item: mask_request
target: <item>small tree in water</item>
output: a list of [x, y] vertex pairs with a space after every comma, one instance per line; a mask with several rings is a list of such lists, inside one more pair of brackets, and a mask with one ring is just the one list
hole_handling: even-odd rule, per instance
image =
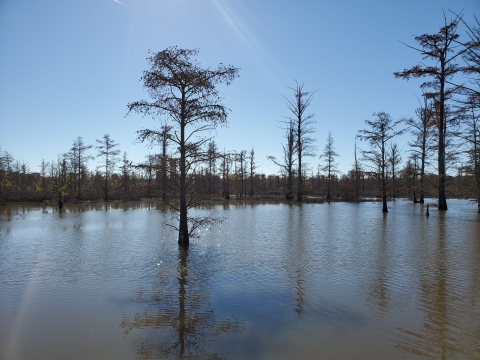
[[287, 191], [285, 195], [287, 200], [293, 199], [293, 179], [295, 171], [294, 164], [296, 160], [294, 156], [296, 151], [296, 146], [294, 124], [293, 120], [290, 120], [287, 127], [286, 132], [285, 139], [287, 140], [287, 144], [282, 144], [283, 152], [283, 161], [278, 161], [275, 157], [271, 156], [267, 156], [268, 159], [274, 162], [274, 164], [280, 167], [282, 171], [286, 174], [288, 182], [287, 187]]
[[[175, 47], [170, 47], [162, 51], [152, 54], [147, 60], [151, 68], [143, 72], [142, 80], [146, 91], [154, 102], [139, 101], [128, 104], [128, 112], [133, 111], [143, 115], [158, 116], [165, 113], [170, 117], [174, 124], [171, 141], [177, 145], [179, 169], [177, 186], [179, 201], [179, 205], [170, 203], [174, 210], [178, 212], [179, 224], [178, 228], [179, 233], [178, 242], [181, 247], [188, 247], [190, 236], [196, 227], [207, 224], [208, 219], [196, 219], [188, 217], [188, 208], [194, 205], [192, 191], [193, 183], [188, 175], [193, 171], [197, 163], [205, 160], [206, 153], [203, 149], [210, 139], [199, 137], [199, 133], [212, 130], [218, 125], [226, 124], [228, 109], [220, 103], [222, 99], [215, 86], [224, 82], [227, 86], [237, 77], [239, 69], [229, 65], [219, 64], [216, 69], [202, 68], [198, 62], [191, 59], [199, 54], [199, 49], [188, 50]], [[157, 130], [144, 129], [137, 132], [140, 141], [157, 141], [160, 135]], [[191, 227], [189, 232], [189, 222]]]
[[396, 130], [396, 128], [401, 122], [401, 120], [394, 121], [389, 114], [382, 112], [372, 114], [376, 118], [373, 120], [365, 120], [365, 122], [369, 127], [368, 129], [360, 130], [358, 135], [360, 139], [368, 142], [370, 146], [370, 150], [362, 150], [364, 160], [371, 165], [372, 171], [369, 172], [374, 176], [378, 178], [381, 188], [383, 203], [382, 212], [388, 212], [386, 199], [387, 199], [387, 187], [386, 173], [388, 165], [388, 150], [387, 146], [390, 140], [396, 136], [401, 134], [404, 130]]
[[329, 131], [326, 144], [320, 158], [324, 160], [325, 164], [321, 169], [326, 173], [327, 179], [327, 195], [326, 199], [329, 200], [331, 199], [331, 181], [332, 177], [337, 171], [335, 160], [335, 158], [339, 156], [335, 151], [333, 146], [334, 141], [330, 131]]
[[297, 181], [297, 201], [303, 201], [303, 172], [302, 165], [305, 157], [310, 156], [314, 156], [315, 147], [313, 144], [315, 140], [309, 136], [311, 134], [315, 132], [314, 122], [313, 118], [314, 114], [306, 114], [307, 109], [311, 103], [314, 94], [303, 90], [304, 84], [300, 84], [296, 81], [296, 88], [290, 88], [293, 92], [293, 96], [289, 97], [284, 96], [288, 110], [291, 112], [291, 116], [286, 118], [293, 123], [294, 133], [296, 145], [296, 151], [298, 156], [297, 167], [298, 174]]
[[96, 140], [97, 144], [96, 148], [98, 151], [97, 157], [104, 157], [104, 165], [99, 166], [105, 168], [105, 175], [104, 200], [107, 201], [109, 200], [108, 188], [110, 176], [114, 170], [118, 155], [120, 154], [120, 149], [113, 149], [120, 144], [115, 143], [109, 134], [105, 134], [102, 138], [102, 140]]

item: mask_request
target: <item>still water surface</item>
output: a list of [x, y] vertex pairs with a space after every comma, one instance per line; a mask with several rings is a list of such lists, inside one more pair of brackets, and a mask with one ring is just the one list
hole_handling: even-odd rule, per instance
[[0, 359], [155, 359], [159, 358], [234, 359], [480, 359], [480, 220], [475, 204], [460, 200], [450, 200], [448, 212], [439, 212], [430, 206], [430, 218], [425, 217], [423, 206], [397, 200], [389, 205], [389, 214], [382, 214], [378, 203], [289, 204], [221, 205], [195, 212], [225, 217], [222, 223], [200, 232], [187, 253], [178, 251], [174, 232], [164, 224], [171, 216], [146, 203], [111, 206], [105, 212], [105, 205], [72, 205], [61, 212], [51, 207], [24, 205], [0, 206]]

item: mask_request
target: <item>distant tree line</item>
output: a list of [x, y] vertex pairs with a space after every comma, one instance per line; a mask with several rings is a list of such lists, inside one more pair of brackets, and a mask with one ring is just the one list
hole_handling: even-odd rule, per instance
[[[133, 163], [125, 153], [113, 160], [115, 167], [110, 168], [108, 175], [105, 171], [105, 166], [100, 163], [93, 167], [93, 147], [84, 155], [90, 158], [79, 165], [72, 151], [59, 156], [56, 160], [42, 161], [37, 171], [32, 170], [29, 164], [15, 159], [7, 150], [0, 153], [0, 201], [57, 201], [59, 188], [64, 192], [64, 201], [93, 200], [104, 200], [108, 190], [108, 200], [139, 200], [143, 198], [165, 198], [169, 196], [169, 188], [175, 180], [173, 173], [178, 170], [177, 160], [168, 155], [156, 154], [148, 154], [143, 163]], [[290, 180], [286, 171], [276, 174], [266, 174], [256, 171], [256, 159], [249, 154], [255, 149], [248, 151], [219, 151], [215, 142], [211, 142], [209, 157], [191, 176], [194, 193], [203, 199], [222, 199], [226, 197], [237, 199], [284, 197], [291, 187], [289, 181], [295, 182], [299, 179], [295, 173]], [[314, 168], [307, 165], [303, 172], [303, 192], [311, 201], [318, 197], [326, 200], [330, 192], [330, 199], [353, 201], [369, 198], [383, 198], [378, 177], [363, 169], [358, 165], [344, 174], [336, 170], [328, 175], [328, 168], [321, 164]], [[386, 180], [389, 185], [386, 189], [388, 198], [412, 197], [415, 192], [419, 195], [421, 167], [418, 157], [411, 154], [403, 165], [396, 167], [394, 175], [390, 164], [386, 168]], [[455, 172], [447, 176], [447, 193], [449, 197], [464, 198], [476, 198], [476, 180], [468, 163], [460, 163], [454, 168]], [[423, 189], [425, 197], [436, 197], [437, 188], [436, 183], [438, 175], [428, 171], [423, 177]]]

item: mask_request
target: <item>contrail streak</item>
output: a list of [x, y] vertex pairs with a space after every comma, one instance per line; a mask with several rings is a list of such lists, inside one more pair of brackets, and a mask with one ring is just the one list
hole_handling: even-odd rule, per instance
[[125, 4], [117, 0], [113, 0], [113, 1], [125, 6], [127, 6]]

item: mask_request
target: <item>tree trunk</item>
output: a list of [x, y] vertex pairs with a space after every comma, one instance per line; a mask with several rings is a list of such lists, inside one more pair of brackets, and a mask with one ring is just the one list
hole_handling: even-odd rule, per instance
[[167, 166], [166, 162], [167, 158], [166, 153], [166, 140], [163, 140], [162, 149], [162, 200], [166, 201], [167, 196], [166, 196], [167, 176]]
[[253, 197], [254, 195], [253, 179], [253, 173], [251, 170], [250, 183], [250, 196]]
[[[178, 243], [180, 247], [187, 249], [189, 245], [189, 236], [187, 216], [187, 202], [186, 173], [186, 159], [185, 136], [185, 121], [183, 120], [184, 116], [182, 116], [181, 126], [180, 158], [180, 215], [179, 234]], [[184, 114], [184, 106], [186, 100], [182, 99], [182, 115]]]
[[292, 163], [291, 154], [290, 157], [288, 167], [288, 189], [286, 195], [286, 200], [292, 200], [294, 196], [293, 193], [293, 178]]
[[427, 103], [425, 103], [425, 107], [423, 123], [422, 145], [421, 165], [420, 182], [420, 197], [419, 202], [424, 205], [424, 180], [425, 172], [426, 150], [426, 143], [427, 121]]
[[382, 210], [383, 214], [388, 212], [387, 203], [386, 182], [386, 178], [385, 169], [386, 165], [385, 154], [385, 146], [383, 140], [382, 143], [382, 176], [381, 180], [382, 186], [382, 197], [383, 203]]
[[331, 191], [330, 193], [331, 187], [331, 175], [330, 162], [330, 158], [329, 160], [328, 169], [328, 173], [327, 190], [327, 195], [326, 199], [329, 200], [331, 199]]
[[301, 170], [302, 172], [301, 161], [301, 155], [299, 155], [299, 164], [298, 169], [299, 167], [298, 174], [298, 188], [297, 197], [297, 201], [303, 201], [302, 181], [302, 175]]
[[382, 211], [383, 213], [387, 213], [388, 212], [387, 203], [387, 196], [385, 195], [383, 195], [383, 202]]
[[438, 129], [439, 133], [438, 162], [439, 176], [438, 183], [438, 192], [439, 190], [438, 209], [441, 210], [447, 210], [446, 196], [445, 191], [446, 178], [445, 169], [445, 102], [445, 63], [442, 58], [441, 65], [441, 73], [442, 75], [440, 79], [440, 98], [439, 121]]
[[[298, 163], [298, 178], [297, 201], [303, 201], [302, 175], [302, 158], [303, 146], [302, 139], [303, 141], [302, 134], [302, 121], [301, 112], [299, 111], [297, 117], [298, 115], [297, 124], [297, 141]], [[300, 104], [298, 103], [298, 107], [300, 110]], [[300, 99], [299, 97], [298, 101], [299, 103]]]
[[104, 200], [107, 201], [108, 201], [108, 176], [106, 173], [105, 184], [105, 193]]
[[477, 205], [478, 213], [480, 213], [480, 191], [476, 192], [478, 193], [477, 198]]
[[[475, 166], [476, 167], [475, 171], [476, 177], [477, 195], [477, 201], [478, 209], [478, 213], [480, 213], [480, 164], [477, 163]], [[477, 154], [476, 156], [478, 156]]]
[[227, 160], [224, 155], [225, 160], [226, 176], [224, 175], [225, 184], [224, 187], [224, 197], [227, 201], [228, 200], [230, 199], [229, 188], [229, 165], [228, 163], [229, 159]]

